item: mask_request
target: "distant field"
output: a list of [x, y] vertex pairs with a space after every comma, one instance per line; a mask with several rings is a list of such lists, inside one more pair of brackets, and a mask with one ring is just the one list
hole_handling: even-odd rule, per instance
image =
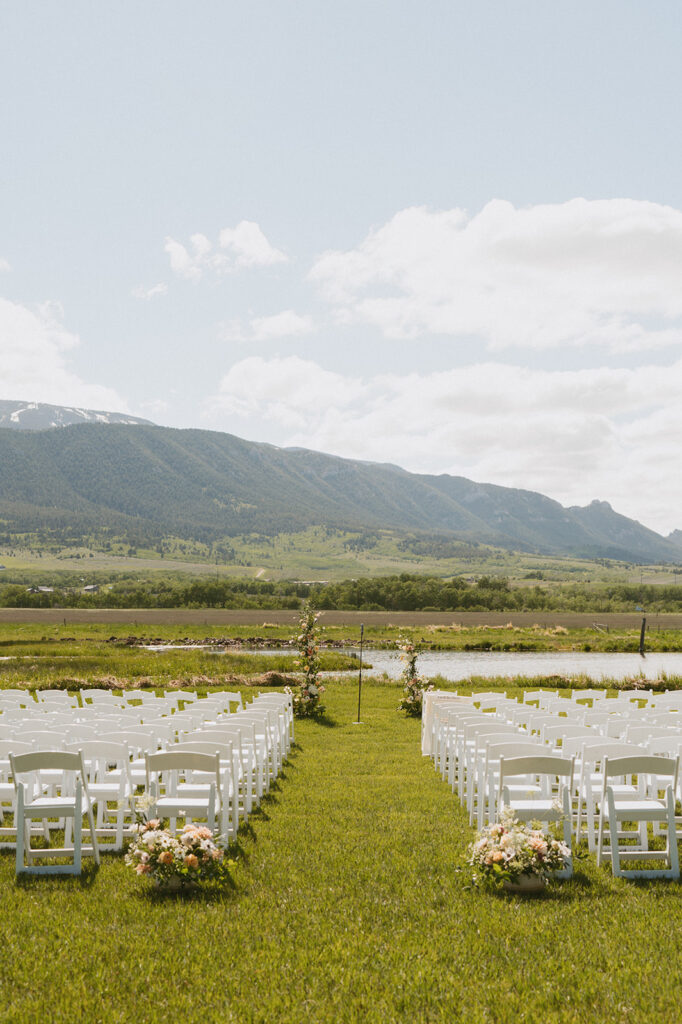
[[336, 580], [390, 575], [406, 572], [447, 577], [453, 576], [478, 577], [482, 575], [503, 576], [519, 586], [534, 586], [540, 579], [546, 585], [570, 582], [592, 584], [609, 582], [658, 584], [679, 582], [681, 573], [670, 566], [639, 566], [611, 559], [590, 560], [514, 551], [438, 537], [424, 538], [388, 530], [350, 532], [314, 527], [298, 532], [272, 536], [244, 535], [229, 538], [230, 556], [228, 560], [207, 546], [179, 540], [170, 541], [164, 559], [155, 550], [139, 548], [133, 556], [123, 543], [106, 552], [94, 547], [51, 549], [28, 543], [0, 548], [0, 565], [5, 565], [7, 578], [14, 571], [38, 570], [47, 579], [50, 573], [66, 570], [81, 573], [175, 573], [194, 576], [239, 577], [267, 580]]
[[[471, 627], [512, 625], [518, 627], [528, 627], [536, 624], [545, 628], [560, 626], [567, 628], [587, 629], [602, 625], [615, 629], [636, 629], [641, 625], [643, 613], [459, 612], [420, 612], [322, 611], [320, 615], [320, 625], [359, 627], [361, 623], [368, 625], [424, 628], [429, 625], [448, 626], [455, 624]], [[133, 625], [258, 626], [269, 624], [294, 627], [298, 621], [298, 611], [264, 610], [186, 609], [44, 609], [0, 608], [0, 623], [127, 624]], [[660, 613], [646, 617], [649, 629], [682, 629], [682, 614]]]

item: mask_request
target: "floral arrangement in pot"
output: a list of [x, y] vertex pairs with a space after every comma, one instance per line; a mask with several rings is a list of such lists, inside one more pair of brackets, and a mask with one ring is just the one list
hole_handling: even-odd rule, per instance
[[544, 833], [542, 829], [534, 825], [519, 822], [511, 811], [507, 810], [501, 813], [501, 821], [489, 825], [482, 829], [469, 849], [469, 863], [473, 868], [473, 879], [475, 884], [496, 888], [502, 887], [516, 891], [541, 889], [556, 872], [563, 870], [571, 856], [570, 848], [559, 838]]
[[133, 825], [135, 836], [125, 855], [125, 863], [133, 868], [138, 875], [148, 876], [159, 889], [174, 890], [190, 889], [205, 881], [225, 881], [230, 877], [229, 868], [234, 862], [227, 859], [223, 850], [216, 844], [213, 832], [208, 827], [191, 823], [186, 824], [179, 836], [162, 827], [160, 819], [152, 819]]

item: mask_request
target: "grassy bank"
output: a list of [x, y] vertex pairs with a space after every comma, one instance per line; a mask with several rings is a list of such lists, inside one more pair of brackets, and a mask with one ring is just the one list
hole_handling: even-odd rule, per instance
[[[265, 612], [261, 623], [249, 625], [224, 623], [219, 625], [176, 623], [146, 625], [133, 621], [122, 623], [50, 623], [32, 622], [28, 611], [25, 622], [0, 622], [0, 656], [18, 653], [40, 655], [90, 652], [99, 656], [114, 657], [116, 651], [126, 646], [157, 642], [173, 644], [242, 644], [247, 647], [286, 648], [296, 632], [296, 623], [277, 624], [269, 621]], [[539, 622], [528, 626], [492, 625], [465, 626], [458, 623], [455, 615], [449, 624], [424, 623], [400, 625], [387, 621], [365, 623], [364, 638], [366, 647], [394, 649], [400, 635], [409, 635], [423, 650], [498, 651], [520, 652], [547, 651], [635, 652], [639, 650], [640, 626], [599, 628], [593, 626], [576, 628]], [[645, 645], [648, 652], [682, 651], [682, 629], [651, 626], [646, 632]], [[358, 626], [324, 624], [319, 631], [322, 646], [358, 648], [360, 631]]]
[[9, 940], [0, 949], [0, 981], [7, 1024], [26, 1024], [35, 1020], [127, 1022], [131, 1017], [151, 1023], [198, 1016], [208, 1022], [500, 1022], [642, 1022], [678, 1019], [682, 967], [673, 952], [682, 940], [682, 888], [669, 882], [629, 884], [596, 867], [594, 859], [580, 860], [576, 877], [538, 898], [523, 900], [471, 891], [460, 868], [472, 834], [457, 802], [419, 753], [419, 723], [396, 714], [397, 688], [369, 682], [364, 691], [362, 725], [354, 726], [356, 687], [335, 682], [325, 696], [330, 723], [297, 723], [297, 746], [278, 785], [241, 835], [232, 891], [208, 891], [189, 898], [155, 897], [118, 859], [107, 855], [100, 870], [79, 880], [46, 878], [14, 882], [12, 853], [0, 853], [0, 911]]

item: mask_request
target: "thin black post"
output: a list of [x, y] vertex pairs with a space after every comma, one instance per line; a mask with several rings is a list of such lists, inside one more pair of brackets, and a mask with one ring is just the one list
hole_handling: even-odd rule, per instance
[[646, 618], [643, 618], [642, 621], [640, 637], [639, 651], [640, 655], [644, 655], [645, 636], [646, 626]]
[[358, 696], [358, 701], [357, 724], [360, 724], [361, 700], [362, 676], [363, 652], [364, 624], [361, 624], [360, 629], [360, 660], [359, 673]]

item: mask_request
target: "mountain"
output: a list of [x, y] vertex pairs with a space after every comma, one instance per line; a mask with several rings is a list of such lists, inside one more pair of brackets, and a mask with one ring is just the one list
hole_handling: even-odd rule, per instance
[[361, 462], [301, 449], [283, 449], [221, 433], [116, 423], [85, 423], [44, 431], [0, 429], [0, 534], [32, 533], [74, 544], [86, 536], [123, 536], [136, 545], [154, 543], [168, 535], [210, 543], [236, 534], [294, 532], [316, 524], [355, 530], [387, 529], [439, 534], [513, 549], [563, 555], [612, 558], [644, 562], [682, 562], [681, 546], [616, 513], [606, 502], [594, 502], [586, 508], [567, 508], [536, 492], [473, 482], [461, 477], [413, 474], [392, 465]]
[[69, 407], [57, 406], [41, 403], [0, 400], [0, 427], [22, 430], [42, 430], [50, 428], [62, 427], [78, 423], [92, 422], [108, 424], [116, 423], [134, 425], [146, 424], [150, 426], [150, 421], [124, 414]]

